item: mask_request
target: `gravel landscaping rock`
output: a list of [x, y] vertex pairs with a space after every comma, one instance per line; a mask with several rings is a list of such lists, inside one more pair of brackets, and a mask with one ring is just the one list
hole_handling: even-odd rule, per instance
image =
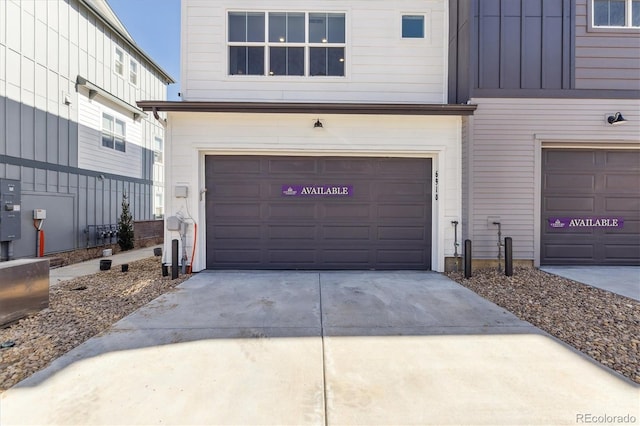
[[[174, 289], [176, 285], [186, 280], [189, 276], [184, 274], [175, 280], [162, 276], [161, 261], [157, 256], [129, 263], [129, 270], [125, 274], [118, 268], [62, 282], [50, 288], [50, 303], [48, 308], [0, 330], [0, 393], [49, 364], [55, 359], [92, 337], [108, 329], [111, 325], [157, 297]], [[6, 342], [8, 347], [1, 347]]]
[[449, 273], [449, 277], [483, 297], [504, 308], [526, 321], [567, 343], [597, 361], [640, 384], [640, 302], [600, 289], [550, 274], [534, 268], [515, 268], [513, 277], [508, 277], [495, 269], [485, 269], [473, 271], [473, 276], [466, 280], [462, 273]]

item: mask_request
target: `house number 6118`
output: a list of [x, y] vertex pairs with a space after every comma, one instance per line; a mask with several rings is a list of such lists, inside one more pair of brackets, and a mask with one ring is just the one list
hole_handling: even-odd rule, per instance
[[435, 200], [438, 200], [438, 191], [439, 175], [437, 170], [435, 173]]

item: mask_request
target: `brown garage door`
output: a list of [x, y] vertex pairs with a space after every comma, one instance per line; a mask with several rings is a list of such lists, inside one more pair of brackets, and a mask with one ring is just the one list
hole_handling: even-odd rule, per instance
[[572, 150], [544, 149], [542, 155], [543, 178], [542, 189], [541, 264], [551, 265], [566, 264], [618, 265], [640, 265], [640, 150]]
[[207, 203], [207, 269], [431, 269], [431, 159], [307, 157], [206, 156]]

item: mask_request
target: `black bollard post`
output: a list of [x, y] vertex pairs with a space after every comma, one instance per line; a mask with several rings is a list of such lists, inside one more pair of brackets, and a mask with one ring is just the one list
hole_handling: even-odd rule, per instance
[[178, 278], [178, 241], [177, 239], [173, 239], [172, 242], [172, 269], [171, 274], [172, 280]]
[[465, 278], [470, 278], [472, 275], [472, 244], [471, 240], [467, 239], [464, 243], [464, 274]]
[[512, 237], [505, 237], [504, 241], [505, 247], [505, 276], [513, 276], [513, 266], [512, 243]]

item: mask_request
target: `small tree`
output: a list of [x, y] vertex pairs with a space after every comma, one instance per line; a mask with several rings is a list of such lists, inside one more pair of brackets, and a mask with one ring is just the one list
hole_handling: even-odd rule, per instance
[[122, 251], [130, 250], [134, 248], [134, 236], [133, 219], [129, 209], [129, 204], [126, 193], [123, 193], [122, 205], [122, 209], [118, 224], [118, 243]]

